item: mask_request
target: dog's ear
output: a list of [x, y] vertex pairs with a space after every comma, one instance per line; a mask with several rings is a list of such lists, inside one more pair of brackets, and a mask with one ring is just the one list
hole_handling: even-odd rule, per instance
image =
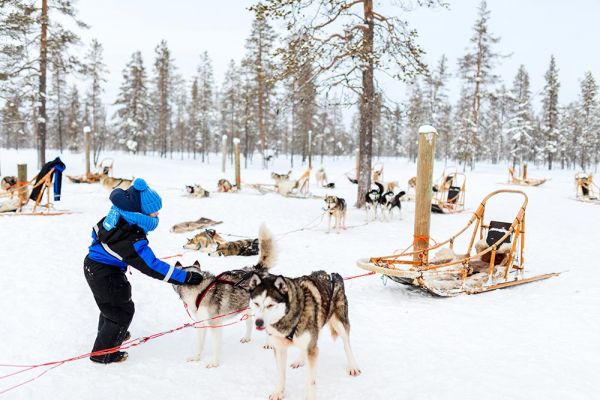
[[249, 290], [253, 290], [262, 282], [261, 278], [258, 274], [254, 273], [253, 273], [250, 279], [249, 284]]
[[197, 260], [192, 264], [195, 266], [199, 268], [201, 267], [201, 266], [198, 260]]
[[182, 265], [178, 260], [175, 264], [175, 267], [181, 267]]
[[274, 286], [277, 290], [283, 294], [287, 293], [288, 290], [287, 285], [283, 277], [284, 276], [278, 276], [274, 282]]

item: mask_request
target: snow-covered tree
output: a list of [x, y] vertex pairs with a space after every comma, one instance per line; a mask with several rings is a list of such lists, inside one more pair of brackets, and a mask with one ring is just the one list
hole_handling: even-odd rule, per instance
[[411, 160], [416, 160], [418, 151], [418, 128], [426, 122], [427, 114], [427, 109], [419, 83], [416, 81], [412, 84], [411, 95], [406, 106], [406, 124], [405, 137], [404, 141], [407, 155]]
[[153, 81], [154, 89], [152, 95], [152, 103], [154, 118], [153, 125], [155, 141], [155, 148], [158, 150], [161, 157], [166, 157], [170, 138], [171, 129], [172, 107], [172, 90], [174, 71], [173, 61], [166, 41], [162, 40], [155, 48], [154, 75]]
[[552, 55], [550, 61], [549, 67], [545, 74], [545, 84], [543, 93], [542, 129], [544, 140], [543, 153], [548, 164], [548, 168], [552, 169], [553, 162], [558, 151], [558, 120], [559, 116], [558, 103], [558, 96], [560, 85], [558, 78], [558, 69], [556, 65], [555, 57]]
[[598, 86], [591, 72], [586, 72], [583, 80], [581, 83], [580, 108], [581, 118], [581, 133], [577, 139], [577, 153], [579, 164], [585, 171], [589, 165], [599, 161], [599, 157], [598, 153], [600, 149], [598, 141], [600, 137], [599, 132], [600, 126], [598, 104]]
[[73, 85], [67, 96], [67, 107], [65, 113], [65, 137], [67, 148], [72, 151], [78, 151], [82, 143], [83, 125], [83, 118], [81, 114], [81, 103], [78, 90], [76, 85]]
[[509, 99], [510, 107], [510, 115], [508, 123], [509, 127], [507, 132], [511, 143], [511, 153], [513, 161], [513, 166], [526, 160], [531, 159], [534, 142], [533, 138], [534, 124], [534, 120], [531, 102], [531, 97], [529, 76], [523, 65], [521, 65], [514, 80]]
[[462, 128], [469, 128], [470, 134], [461, 136], [461, 142], [466, 142], [461, 146], [463, 150], [469, 149], [474, 153], [470, 155], [463, 153], [463, 162], [468, 162], [472, 167], [478, 153], [479, 155], [482, 151], [483, 142], [481, 138], [480, 109], [484, 100], [488, 97], [492, 85], [496, 82], [497, 78], [494, 68], [500, 56], [493, 51], [493, 46], [499, 42], [499, 38], [491, 34], [488, 27], [490, 16], [486, 1], [482, 1], [478, 9], [478, 17], [473, 28], [474, 33], [470, 40], [471, 46], [466, 55], [459, 60], [459, 67], [464, 87], [464, 95], [461, 99], [470, 103], [470, 112], [468, 116], [461, 111], [462, 118], [469, 117], [469, 123], [462, 124]]
[[92, 136], [93, 160], [94, 164], [98, 162], [100, 153], [106, 144], [106, 112], [102, 100], [102, 94], [104, 90], [102, 86], [106, 80], [107, 68], [103, 61], [103, 48], [98, 40], [93, 39], [86, 54], [83, 68], [83, 72], [89, 85], [86, 100], [86, 104]]
[[[202, 153], [202, 162], [207, 157], [213, 143], [214, 150], [217, 150], [220, 142], [220, 132], [214, 128], [216, 123], [215, 92], [212, 63], [208, 54], [205, 50], [200, 57], [200, 62], [197, 69], [198, 111], [197, 115], [198, 123], [197, 141], [201, 143]], [[210, 136], [212, 131], [213, 137]]]
[[115, 114], [117, 135], [121, 144], [134, 153], [141, 152], [145, 154], [148, 149], [148, 141], [150, 133], [149, 129], [150, 125], [150, 116], [152, 111], [148, 93], [148, 85], [146, 71], [143, 63], [143, 59], [140, 51], [136, 51], [132, 55], [130, 60], [122, 72], [122, 81], [118, 95], [114, 104], [118, 107]]

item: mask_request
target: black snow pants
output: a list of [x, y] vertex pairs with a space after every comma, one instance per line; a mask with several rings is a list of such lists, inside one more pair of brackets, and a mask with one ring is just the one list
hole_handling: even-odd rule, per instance
[[[100, 310], [97, 335], [92, 351], [96, 351], [120, 346], [125, 336], [134, 314], [134, 304], [131, 298], [131, 286], [126, 277], [125, 273], [117, 267], [100, 263], [86, 257], [84, 261], [84, 274]], [[104, 362], [110, 362], [115, 353], [93, 357]]]

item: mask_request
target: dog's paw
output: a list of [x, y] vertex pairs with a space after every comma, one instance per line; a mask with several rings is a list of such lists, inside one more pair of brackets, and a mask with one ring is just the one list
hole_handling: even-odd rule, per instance
[[305, 365], [305, 361], [303, 360], [298, 360], [289, 365], [291, 366], [290, 367], [295, 369], [303, 367]]
[[283, 390], [279, 391], [277, 391], [269, 395], [269, 400], [281, 400], [284, 398], [283, 394]]
[[241, 344], [242, 343], [249, 343], [251, 341], [251, 337], [245, 336], [240, 339]]
[[267, 343], [263, 345], [263, 349], [268, 350], [274, 349], [274, 348], [271, 344]]
[[188, 362], [197, 362], [201, 360], [201, 356], [199, 355], [194, 355], [196, 356], [189, 357], [185, 360]]
[[219, 361], [216, 361], [214, 360], [208, 363], [207, 363], [205, 367], [210, 369], [211, 368], [215, 368], [219, 367], [220, 364]]
[[347, 369], [348, 374], [355, 377], [360, 375], [361, 374], [361, 370], [357, 367], [359, 366], [349, 366]]

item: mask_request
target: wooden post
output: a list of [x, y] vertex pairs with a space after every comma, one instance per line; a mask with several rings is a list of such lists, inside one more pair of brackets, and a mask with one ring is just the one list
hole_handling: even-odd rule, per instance
[[223, 135], [222, 138], [222, 172], [225, 173], [226, 171], [226, 167], [227, 147], [227, 135]]
[[[436, 130], [433, 126], [424, 125], [419, 128], [417, 170], [415, 215], [414, 232], [414, 249], [416, 252], [429, 248], [430, 221], [431, 213], [432, 187], [433, 165], [434, 161], [435, 145], [437, 134]], [[424, 251], [423, 259], [419, 260], [419, 254], [415, 253], [414, 261], [421, 261], [426, 264], [429, 255]]]
[[525, 180], [527, 179], [527, 163], [523, 163], [522, 179]]
[[18, 194], [19, 204], [19, 209], [26, 203], [29, 195], [27, 183], [28, 182], [27, 175], [27, 164], [17, 164], [17, 184], [19, 188]]
[[312, 130], [309, 129], [308, 134], [308, 165], [309, 169], [312, 168]]
[[233, 142], [235, 157], [235, 184], [237, 188], [238, 191], [241, 190], [241, 183], [240, 162], [240, 142], [239, 138], [235, 138], [234, 137]]
[[91, 173], [90, 164], [91, 139], [91, 129], [89, 126], [85, 126], [83, 130], [84, 134], [85, 150], [86, 175], [86, 177], [89, 177]]

